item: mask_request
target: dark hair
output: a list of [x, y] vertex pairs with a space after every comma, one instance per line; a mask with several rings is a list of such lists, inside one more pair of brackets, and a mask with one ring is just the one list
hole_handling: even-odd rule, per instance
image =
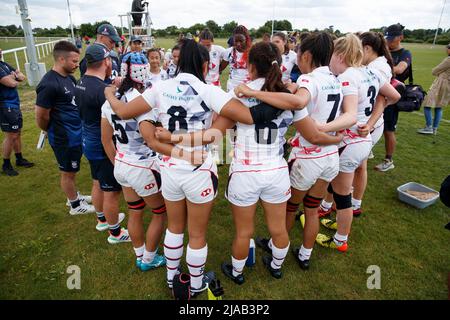
[[123, 80], [119, 88], [118, 87], [118, 92], [120, 96], [120, 98], [127, 92], [132, 88], [134, 88], [138, 90], [144, 87], [143, 86], [143, 85], [139, 83], [132, 80], [131, 77], [131, 64], [129, 59], [125, 62], [127, 65], [127, 73], [123, 79]]
[[56, 43], [53, 49], [53, 56], [55, 60], [61, 56], [63, 54], [65, 58], [70, 52], [74, 52], [80, 54], [80, 50], [72, 43], [68, 41], [63, 40]]
[[310, 52], [312, 56], [312, 63], [314, 67], [328, 66], [330, 62], [334, 50], [334, 46], [332, 38], [327, 32], [316, 32], [318, 33], [313, 33], [306, 37], [301, 43], [299, 49], [300, 53]]
[[181, 50], [181, 44], [179, 44], [175, 45], [172, 49], [172, 52], [176, 50]]
[[146, 55], [148, 59], [150, 55], [150, 53], [155, 52], [157, 52], [159, 55], [161, 60], [162, 57], [161, 56], [160, 48], [151, 48], [147, 50]]
[[284, 48], [284, 52], [281, 54], [285, 54], [289, 53], [290, 50], [289, 49], [288, 39], [286, 35], [282, 32], [278, 32], [274, 33], [272, 38], [274, 37], [278, 37], [282, 39], [283, 40], [285, 44]]
[[244, 53], [243, 54], [242, 58], [245, 62], [248, 58], [248, 54], [252, 45], [252, 42], [249, 31], [248, 30], [245, 26], [241, 25], [239, 25], [234, 29], [233, 34], [233, 46], [234, 44], [234, 36], [237, 35], [242, 35], [245, 37], [246, 45], [246, 49]]
[[301, 42], [307, 38], [311, 33], [309, 32], [303, 32], [299, 35], [300, 41]]
[[207, 28], [206, 28], [200, 33], [199, 38], [201, 40], [209, 40], [213, 42], [214, 42], [214, 37], [212, 32]]
[[367, 45], [371, 47], [375, 53], [379, 56], [384, 56], [387, 60], [388, 63], [392, 70], [392, 73], [394, 73], [393, 70], [394, 65], [393, 60], [386, 41], [383, 34], [374, 32], [364, 32], [359, 36], [361, 40], [363, 47]]
[[280, 67], [282, 63], [282, 59], [279, 51], [276, 45], [272, 43], [267, 43], [262, 41], [255, 44], [251, 49], [249, 53], [249, 63], [254, 66], [259, 77], [265, 77], [265, 82], [261, 90], [265, 91], [274, 92], [281, 92], [285, 90], [285, 87], [282, 81], [282, 75]]
[[189, 39], [184, 39], [181, 47], [179, 61], [176, 73], [177, 74], [181, 72], [185, 73], [189, 73], [195, 76], [200, 80], [206, 84], [205, 78], [203, 74], [203, 65], [205, 62], [209, 63], [210, 57], [208, 50], [203, 46], [198, 44], [195, 40]]

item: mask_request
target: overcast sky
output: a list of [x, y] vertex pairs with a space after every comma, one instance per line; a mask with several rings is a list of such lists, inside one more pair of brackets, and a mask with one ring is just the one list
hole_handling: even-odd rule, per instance
[[[220, 25], [233, 20], [250, 28], [259, 27], [274, 16], [276, 20], [288, 19], [293, 24], [294, 28], [322, 29], [331, 25], [342, 31], [363, 31], [373, 27], [385, 26], [399, 22], [405, 25], [409, 29], [415, 29], [419, 28], [432, 29], [436, 28], [444, 0], [363, 0], [359, 1], [345, 0], [244, 0], [172, 0], [154, 1], [150, 0], [151, 15], [155, 28], [164, 28], [171, 25], [175, 25], [179, 27], [188, 27], [196, 23], [203, 23], [210, 19], [214, 20]], [[73, 22], [76, 26], [85, 22], [93, 22], [105, 19], [111, 21], [115, 26], [120, 26], [118, 15], [130, 11], [132, 0], [70, 0]], [[54, 27], [58, 25], [65, 27], [69, 25], [67, 6], [67, 0], [27, 0], [33, 27]], [[0, 0], [0, 24], [20, 24], [20, 16], [16, 14], [17, 0]], [[450, 28], [450, 2], [447, 2], [440, 27], [446, 29]]]

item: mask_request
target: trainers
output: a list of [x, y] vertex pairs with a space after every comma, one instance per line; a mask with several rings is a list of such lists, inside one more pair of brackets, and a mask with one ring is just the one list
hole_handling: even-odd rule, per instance
[[135, 263], [137, 268], [140, 269], [142, 261], [142, 257], [138, 257], [137, 256], [136, 261]]
[[326, 228], [330, 229], [331, 230], [337, 230], [337, 222], [330, 219], [321, 219], [320, 221], [322, 225]]
[[433, 135], [437, 135], [437, 133], [438, 129], [437, 128], [433, 128]]
[[332, 208], [326, 209], [323, 208], [322, 205], [321, 205], [318, 210], [319, 218], [320, 218], [330, 215], [332, 212], [333, 211]]
[[433, 134], [433, 128], [431, 127], [424, 127], [426, 128], [419, 129], [418, 128], [417, 133], [421, 134], [425, 134], [429, 135]]
[[31, 162], [24, 158], [23, 158], [19, 160], [16, 160], [16, 166], [18, 166], [26, 168], [30, 168], [34, 166], [34, 163]]
[[308, 270], [309, 268], [309, 261], [311, 260], [300, 260], [299, 256], [300, 250], [300, 248], [293, 248], [292, 252], [295, 257], [295, 258], [299, 265], [302, 270]]
[[[223, 262], [221, 265], [221, 269], [223, 273], [235, 283], [239, 285], [242, 285], [245, 281], [245, 279], [242, 273], [237, 276], [233, 276], [233, 268], [232, 264], [227, 263]], [[262, 239], [265, 240], [267, 239]]]
[[16, 176], [20, 174], [15, 170], [14, 169], [12, 166], [3, 166], [2, 168], [2, 172], [7, 175], [10, 176]]
[[395, 168], [393, 161], [388, 159], [384, 159], [383, 162], [375, 167], [375, 170], [377, 170], [381, 172], [385, 172], [387, 171]]
[[353, 209], [353, 216], [355, 217], [359, 217], [362, 213], [362, 209], [360, 208], [356, 208], [358, 209]]
[[[100, 231], [104, 231], [108, 229], [109, 227], [108, 223], [105, 221], [106, 222], [101, 222], [101, 221], [97, 219], [97, 221], [96, 230]], [[119, 225], [125, 218], [125, 213], [119, 213], [118, 220]]]
[[[89, 195], [83, 195], [78, 192], [77, 191], [78, 199], [87, 203], [87, 204], [91, 204], [92, 202], [92, 197]], [[67, 199], [66, 204], [66, 206], [70, 207], [70, 201], [71, 200]]]
[[369, 159], [373, 159], [375, 157], [373, 151], [371, 150], [369, 155], [368, 158]]
[[275, 269], [271, 267], [272, 257], [273, 256], [265, 255], [267, 256], [263, 256], [262, 261], [263, 259], [263, 263], [266, 268], [274, 278], [279, 279], [282, 277], [282, 273], [281, 268], [279, 269]]
[[148, 271], [152, 269], [158, 268], [158, 267], [166, 265], [166, 260], [164, 256], [162, 255], [156, 254], [154, 258], [150, 263], [146, 263], [142, 261], [140, 267], [141, 271]]
[[116, 244], [124, 242], [131, 242], [131, 239], [128, 233], [128, 230], [124, 228], [122, 228], [120, 233], [117, 237], [110, 234], [107, 240], [110, 244]]
[[216, 278], [215, 272], [211, 271], [209, 272], [203, 274], [202, 284], [200, 288], [195, 288], [191, 287], [190, 290], [192, 299], [208, 289], [209, 285], [209, 283]]
[[95, 213], [96, 211], [94, 207], [95, 206], [90, 205], [83, 201], [80, 201], [80, 205], [78, 207], [74, 208], [71, 207], [69, 213], [71, 215], [77, 215]]
[[341, 252], [346, 252], [348, 248], [348, 246], [347, 242], [345, 242], [341, 245], [337, 245], [334, 241], [334, 238], [327, 235], [321, 234], [319, 233], [316, 238], [316, 242], [320, 245], [324, 247], [335, 249], [336, 249]]
[[256, 245], [261, 248], [265, 251], [271, 254], [272, 254], [272, 250], [269, 246], [269, 242], [270, 240], [265, 238], [257, 237], [256, 236], [255, 241]]

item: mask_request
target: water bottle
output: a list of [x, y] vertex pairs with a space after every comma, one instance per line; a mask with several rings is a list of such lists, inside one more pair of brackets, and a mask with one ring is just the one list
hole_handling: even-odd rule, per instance
[[246, 261], [246, 265], [247, 267], [251, 267], [255, 265], [256, 261], [256, 255], [255, 244], [254, 239], [250, 239], [249, 253], [248, 257]]

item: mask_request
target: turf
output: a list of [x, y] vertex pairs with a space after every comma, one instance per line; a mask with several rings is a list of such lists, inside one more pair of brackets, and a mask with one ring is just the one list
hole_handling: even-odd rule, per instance
[[[417, 135], [415, 131], [424, 123], [422, 115], [401, 113], [398, 128], [398, 146], [395, 156], [396, 169], [385, 173], [378, 173], [371, 169], [384, 155], [383, 139], [374, 149], [375, 159], [369, 161], [369, 183], [363, 204], [364, 214], [354, 221], [348, 252], [344, 254], [317, 247], [313, 253], [311, 270], [305, 272], [299, 269], [291, 254], [286, 258], [283, 280], [272, 279], [261, 263], [263, 252], [258, 248], [256, 252], [257, 262], [254, 267], [245, 271], [247, 283], [239, 287], [223, 277], [220, 271], [220, 262], [229, 259], [234, 229], [229, 206], [223, 196], [228, 170], [228, 165], [220, 167], [220, 188], [208, 230], [209, 257], [206, 270], [216, 270], [225, 288], [225, 299], [446, 299], [450, 257], [448, 248], [450, 232], [443, 227], [450, 221], [449, 209], [438, 203], [424, 210], [417, 210], [397, 200], [396, 187], [412, 180], [438, 190], [441, 182], [450, 172], [449, 122], [443, 122], [437, 137]], [[59, 174], [51, 149], [47, 144], [42, 152], [35, 149], [39, 132], [34, 121], [33, 107], [35, 98], [34, 90], [22, 84], [20, 92], [24, 114], [23, 154], [37, 165], [31, 169], [19, 169], [20, 175], [14, 178], [0, 176], [0, 285], [0, 299], [171, 299], [170, 293], [165, 287], [165, 268], [143, 273], [134, 266], [134, 252], [129, 244], [110, 245], [106, 242], [107, 234], [95, 231], [95, 216], [69, 216], [64, 197], [59, 188]], [[432, 81], [431, 68], [439, 63], [446, 55], [442, 46], [408, 45], [413, 54], [416, 82], [428, 89]], [[69, 275], [66, 271], [71, 264], [81, 267], [81, 290], [68, 290], [66, 284]], [[381, 270], [381, 290], [367, 289], [367, 267], [377, 265]], [[78, 188], [85, 193], [90, 189], [91, 182], [87, 161], [83, 159], [81, 172], [78, 176]], [[297, 224], [291, 235], [291, 247], [301, 244], [301, 227]], [[259, 211], [255, 234], [267, 235], [263, 216]], [[160, 47], [170, 48], [174, 41], [163, 39], [156, 42]], [[450, 112], [446, 108], [443, 119], [450, 120]], [[51, 66], [50, 57], [46, 57], [47, 69]], [[217, 43], [224, 45], [225, 39], [218, 39]], [[122, 201], [123, 213], [127, 209]]]

